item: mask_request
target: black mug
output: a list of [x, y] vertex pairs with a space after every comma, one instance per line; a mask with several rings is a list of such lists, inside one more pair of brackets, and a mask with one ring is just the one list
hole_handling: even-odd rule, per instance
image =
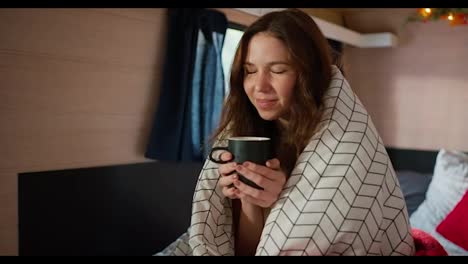
[[[259, 137], [243, 136], [241, 137], [232, 137], [228, 138], [228, 147], [216, 147], [212, 148], [209, 156], [210, 160], [216, 163], [220, 164], [224, 164], [230, 162], [235, 162], [241, 164], [246, 161], [252, 162], [261, 165], [265, 166], [266, 161], [272, 159], [273, 154], [272, 147], [271, 139], [266, 137]], [[229, 151], [232, 155], [232, 159], [227, 161], [222, 161], [219, 154], [219, 160], [213, 158], [213, 154], [217, 151], [221, 150]], [[262, 190], [264, 189], [238, 173], [239, 179], [242, 182], [254, 188]]]

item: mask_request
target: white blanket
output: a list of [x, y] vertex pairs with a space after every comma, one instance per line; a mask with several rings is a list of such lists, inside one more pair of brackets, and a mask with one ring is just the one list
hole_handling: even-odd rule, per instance
[[[339, 70], [333, 65], [333, 78], [325, 98], [326, 110], [319, 127], [319, 132], [315, 134], [299, 157], [293, 170], [280, 195], [279, 199], [272, 207], [267, 219], [255, 255], [414, 255], [414, 245], [406, 205], [392, 166], [384, 146], [367, 112]], [[207, 159], [200, 174], [193, 198], [191, 224], [187, 231], [174, 242], [157, 255], [234, 255], [234, 241], [231, 201], [223, 195], [218, 183], [219, 176], [218, 165]]]

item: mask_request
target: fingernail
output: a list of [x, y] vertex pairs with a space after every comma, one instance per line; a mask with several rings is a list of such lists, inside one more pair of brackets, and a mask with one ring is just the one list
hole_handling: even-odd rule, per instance
[[244, 162], [243, 165], [247, 167], [251, 165], [250, 164], [249, 162]]
[[237, 179], [237, 175], [233, 175], [232, 178], [232, 179], [236, 180], [234, 179]]
[[237, 165], [239, 166], [236, 166], [236, 170], [242, 170], [243, 169], [241, 165]]

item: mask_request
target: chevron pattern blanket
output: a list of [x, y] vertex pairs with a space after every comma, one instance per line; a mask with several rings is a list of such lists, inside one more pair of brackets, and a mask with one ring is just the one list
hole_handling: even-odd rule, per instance
[[[391, 163], [381, 139], [376, 130], [368, 113], [337, 67], [333, 66], [333, 76], [331, 84], [326, 94], [325, 104], [326, 108], [317, 132], [300, 155], [290, 177], [286, 183], [278, 200], [272, 207], [266, 219], [260, 241], [256, 250], [256, 255], [414, 255], [415, 251], [406, 205]], [[194, 192], [191, 224], [186, 233], [182, 234], [177, 240], [156, 255], [235, 255], [231, 201], [223, 195], [221, 189], [217, 184], [219, 178], [218, 165], [207, 159], [201, 172]]]

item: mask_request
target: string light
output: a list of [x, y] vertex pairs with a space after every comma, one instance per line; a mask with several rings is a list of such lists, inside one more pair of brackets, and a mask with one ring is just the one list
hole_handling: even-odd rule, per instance
[[421, 21], [425, 22], [429, 21], [446, 20], [448, 21], [450, 25], [454, 26], [459, 25], [468, 25], [468, 8], [419, 8], [415, 13], [411, 15], [408, 19], [409, 22], [414, 21]]
[[425, 18], [426, 18], [430, 15], [431, 11], [431, 9], [429, 8], [421, 8], [420, 10], [420, 14]]

